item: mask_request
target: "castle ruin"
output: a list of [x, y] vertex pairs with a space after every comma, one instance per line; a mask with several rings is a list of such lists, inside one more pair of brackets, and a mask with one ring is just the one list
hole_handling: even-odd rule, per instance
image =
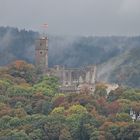
[[36, 41], [35, 52], [35, 60], [36, 68], [38, 72], [43, 74], [52, 75], [58, 77], [60, 83], [60, 87], [59, 88], [60, 92], [66, 93], [79, 92], [83, 89], [85, 89], [91, 92], [92, 92], [95, 90], [96, 66], [93, 65], [81, 68], [65, 68], [64, 66], [60, 66], [58, 65], [51, 68], [48, 67], [48, 38], [46, 37], [42, 37]]

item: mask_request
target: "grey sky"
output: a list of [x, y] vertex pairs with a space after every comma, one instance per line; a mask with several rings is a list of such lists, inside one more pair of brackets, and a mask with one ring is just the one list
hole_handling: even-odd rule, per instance
[[5, 26], [11, 26], [36, 30], [40, 30], [40, 26], [44, 23], [48, 23], [49, 25], [48, 32], [52, 34], [56, 34], [79, 35], [136, 35], [140, 34], [140, 0], [0, 0], [0, 26], [4, 25]]

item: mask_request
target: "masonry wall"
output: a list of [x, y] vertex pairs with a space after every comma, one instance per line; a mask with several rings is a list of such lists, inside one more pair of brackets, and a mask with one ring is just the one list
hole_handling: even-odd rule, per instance
[[46, 72], [48, 68], [48, 39], [46, 38], [41, 38], [36, 41], [35, 54], [35, 63], [37, 71], [41, 73], [46, 73]]

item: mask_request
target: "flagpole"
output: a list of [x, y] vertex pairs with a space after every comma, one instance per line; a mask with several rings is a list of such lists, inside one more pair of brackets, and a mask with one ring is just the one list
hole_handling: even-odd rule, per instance
[[43, 38], [48, 36], [47, 35], [48, 24], [46, 23], [41, 26], [42, 28], [42, 36]]

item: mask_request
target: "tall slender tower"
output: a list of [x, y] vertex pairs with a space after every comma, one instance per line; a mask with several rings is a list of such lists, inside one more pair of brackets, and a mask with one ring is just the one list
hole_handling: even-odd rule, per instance
[[36, 62], [35, 63], [37, 71], [42, 74], [45, 74], [48, 68], [48, 38], [46, 37], [42, 37], [40, 38], [36, 41], [35, 54], [35, 60]]

